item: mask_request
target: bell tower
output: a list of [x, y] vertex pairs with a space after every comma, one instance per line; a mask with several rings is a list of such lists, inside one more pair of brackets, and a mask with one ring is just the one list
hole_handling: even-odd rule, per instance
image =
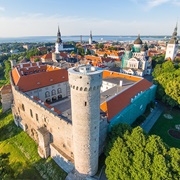
[[165, 59], [169, 59], [173, 61], [174, 61], [174, 59], [176, 56], [178, 50], [178, 46], [177, 31], [177, 23], [171, 38], [167, 45], [166, 53], [165, 58]]
[[58, 25], [57, 39], [55, 45], [55, 53], [59, 53], [59, 51], [63, 50], [63, 45], [61, 37], [61, 35], [60, 30]]

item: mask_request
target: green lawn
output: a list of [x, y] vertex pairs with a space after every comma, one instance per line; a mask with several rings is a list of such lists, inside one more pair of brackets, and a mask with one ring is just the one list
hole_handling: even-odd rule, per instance
[[64, 180], [67, 174], [50, 158], [46, 159], [41, 159], [37, 152], [37, 146], [33, 140], [23, 131], [14, 124], [12, 115], [10, 111], [4, 114], [0, 113], [0, 154], [3, 153], [9, 153], [9, 163], [11, 167], [15, 173], [14, 174], [15, 179], [60, 179]]
[[[167, 144], [171, 147], [175, 147], [180, 148], [180, 140], [176, 139], [172, 137], [168, 134], [168, 130], [172, 128], [175, 129], [175, 125], [180, 124], [180, 111], [176, 110], [172, 110], [170, 113], [168, 112], [164, 112], [157, 121], [149, 133], [150, 134], [155, 134], [160, 136], [166, 144]], [[173, 119], [167, 119], [162, 115], [166, 113], [170, 114], [173, 116]]]

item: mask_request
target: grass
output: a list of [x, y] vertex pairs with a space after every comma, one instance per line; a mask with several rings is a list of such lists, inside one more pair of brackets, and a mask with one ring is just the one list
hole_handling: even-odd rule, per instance
[[171, 114], [173, 117], [173, 119], [166, 119], [163, 115], [163, 114], [161, 115], [153, 127], [150, 131], [149, 134], [155, 134], [160, 136], [166, 144], [167, 144], [171, 147], [173, 147], [180, 148], [180, 140], [176, 139], [172, 137], [168, 134], [168, 130], [172, 128], [173, 129], [175, 129], [175, 125], [180, 124], [180, 111], [175, 109], [170, 112], [164, 112], [164, 114]]
[[12, 115], [11, 111], [9, 111], [5, 113], [0, 113], [0, 154], [3, 153], [10, 153], [9, 158], [9, 164], [15, 173], [14, 174], [15, 179], [57, 179], [64, 180], [67, 174], [50, 158], [46, 159], [41, 159], [37, 152], [37, 146], [36, 144], [27, 134], [14, 124]]

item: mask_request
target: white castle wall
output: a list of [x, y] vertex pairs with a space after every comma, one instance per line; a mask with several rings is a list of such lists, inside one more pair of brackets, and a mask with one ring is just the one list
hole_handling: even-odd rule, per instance
[[72, 111], [73, 133], [74, 154], [75, 166], [76, 170], [80, 173], [92, 176], [96, 173], [98, 168], [99, 146], [99, 135], [100, 113], [100, 87], [102, 83], [102, 73], [98, 71], [92, 72], [85, 74], [79, 72], [75, 72], [72, 67], [69, 71], [69, 80], [71, 91], [71, 103]]

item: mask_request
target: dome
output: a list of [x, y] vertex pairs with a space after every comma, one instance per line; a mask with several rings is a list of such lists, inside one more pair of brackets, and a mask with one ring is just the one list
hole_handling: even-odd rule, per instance
[[138, 37], [134, 42], [134, 44], [142, 44], [142, 40], [140, 39], [140, 35], [138, 35]]
[[57, 42], [56, 40], [57, 43], [62, 43], [62, 42], [61, 38], [57, 38]]
[[177, 36], [177, 32], [175, 31], [173, 34], [173, 36]]
[[176, 44], [176, 38], [171, 38], [169, 42], [169, 44]]
[[126, 47], [126, 51], [131, 51], [131, 47], [129, 45]]

